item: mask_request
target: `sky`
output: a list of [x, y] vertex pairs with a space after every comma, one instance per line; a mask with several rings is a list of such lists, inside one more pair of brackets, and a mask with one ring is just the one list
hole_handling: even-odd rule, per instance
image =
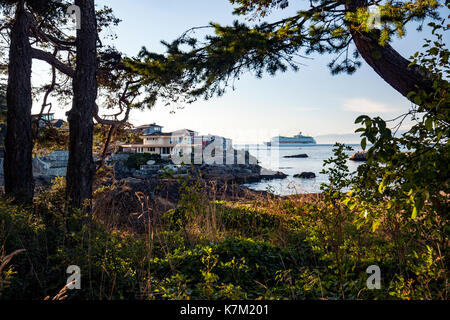
[[[332, 76], [327, 66], [332, 57], [328, 55], [314, 55], [302, 61], [303, 65], [298, 72], [277, 73], [274, 77], [267, 75], [258, 80], [254, 75], [246, 74], [235, 84], [235, 90], [230, 90], [223, 96], [205, 101], [200, 100], [182, 109], [174, 109], [159, 103], [151, 110], [131, 112], [130, 123], [140, 125], [155, 122], [164, 127], [163, 131], [170, 131], [186, 128], [205, 134], [215, 134], [232, 138], [235, 143], [261, 143], [276, 135], [293, 135], [299, 132], [316, 137], [318, 143], [333, 143], [335, 135], [347, 136], [355, 130], [354, 120], [358, 115], [365, 114], [391, 119], [407, 111], [411, 104], [386, 83], [364, 61], [362, 67], [353, 75], [344, 74]], [[122, 21], [119, 26], [112, 29], [119, 37], [113, 42], [119, 50], [130, 56], [135, 56], [144, 45], [150, 51], [163, 53], [164, 47], [160, 44], [161, 40], [172, 41], [191, 27], [205, 25], [212, 21], [224, 24], [229, 24], [238, 17], [232, 15], [233, 7], [227, 0], [126, 0], [97, 0], [97, 5], [109, 5]], [[405, 38], [395, 40], [392, 45], [407, 58], [422, 46], [426, 33], [418, 33], [414, 27], [409, 29]], [[291, 8], [275, 12], [267, 19], [274, 20], [293, 14], [297, 8], [292, 4], [297, 1], [291, 1]], [[56, 116], [63, 117], [67, 108], [58, 110]]]

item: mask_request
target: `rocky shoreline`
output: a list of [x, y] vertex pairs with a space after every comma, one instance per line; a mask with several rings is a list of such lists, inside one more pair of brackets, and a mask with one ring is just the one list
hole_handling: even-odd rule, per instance
[[257, 164], [218, 164], [184, 165], [176, 165], [169, 163], [150, 160], [145, 165], [141, 165], [138, 169], [127, 167], [127, 156], [122, 157], [118, 157], [113, 161], [114, 175], [115, 179], [119, 180], [127, 178], [150, 179], [179, 178], [185, 178], [220, 181], [231, 183], [237, 183], [242, 184], [259, 182], [265, 180], [284, 179], [288, 176], [280, 171], [274, 171], [264, 168]]
[[[130, 168], [127, 161], [130, 156], [129, 154], [115, 154], [111, 160], [110, 164], [113, 169], [114, 180], [119, 181], [130, 178], [143, 180], [184, 179], [192, 180], [219, 181], [226, 183], [244, 184], [260, 182], [264, 180], [284, 179], [288, 176], [280, 171], [274, 171], [264, 168], [257, 164], [242, 164], [225, 165], [221, 164], [181, 165], [175, 165], [166, 160], [162, 161], [149, 160], [146, 164], [138, 166], [140, 168]], [[46, 157], [49, 159], [48, 163], [41, 161], [40, 166], [34, 164], [34, 175], [36, 187], [41, 187], [45, 188], [51, 185], [52, 180], [58, 176], [65, 176], [66, 167], [60, 164], [57, 171], [51, 169], [57, 164], [61, 162], [58, 158]], [[2, 177], [0, 175], [0, 185], [3, 185]]]
[[201, 165], [184, 166], [148, 164], [141, 166], [139, 170], [131, 169], [127, 168], [122, 162], [116, 162], [114, 168], [115, 178], [119, 180], [131, 177], [141, 179], [186, 178], [208, 180], [219, 180], [225, 182], [242, 184], [259, 182], [265, 180], [284, 179], [288, 176], [282, 172], [269, 170], [257, 165], [220, 165], [216, 164], [210, 165], [205, 164]]

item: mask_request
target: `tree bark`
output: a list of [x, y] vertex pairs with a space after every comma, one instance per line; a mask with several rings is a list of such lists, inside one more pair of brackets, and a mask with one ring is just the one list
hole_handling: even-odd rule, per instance
[[411, 62], [403, 57], [389, 45], [382, 46], [377, 43], [377, 41], [368, 36], [355, 31], [351, 31], [352, 36], [359, 53], [378, 75], [396, 90], [404, 96], [407, 97], [410, 92], [414, 91], [423, 90], [429, 93], [432, 91], [432, 81], [426, 78], [426, 76], [419, 72], [417, 66], [408, 66]]
[[5, 157], [4, 166], [5, 188], [6, 195], [13, 197], [17, 200], [25, 202], [31, 202], [33, 198], [34, 185], [32, 167], [32, 153], [33, 147], [31, 117], [32, 101], [31, 73], [32, 67], [32, 57], [31, 46], [29, 40], [29, 34], [30, 22], [29, 15], [22, 4], [18, 4], [16, 12], [15, 20], [11, 30], [10, 41], [7, 98], [7, 129], [5, 143]]
[[69, 201], [69, 205], [74, 208], [81, 208], [86, 200], [92, 198], [92, 187], [95, 171], [95, 165], [93, 159], [93, 120], [95, 103], [97, 96], [97, 51], [96, 46], [98, 37], [97, 30], [97, 24], [94, 4], [94, 0], [76, 0], [75, 5], [79, 6], [81, 10], [81, 29], [77, 30], [76, 50], [77, 54], [75, 76], [73, 80], [73, 105], [68, 114], [68, 120], [70, 128], [69, 157], [67, 176], [67, 197]]
[[32, 55], [33, 59], [36, 59], [47, 62], [50, 65], [54, 67], [61, 72], [66, 75], [72, 78], [76, 77], [75, 76], [75, 71], [69, 66], [68, 66], [57, 59], [54, 55], [49, 52], [34, 48], [32, 48]]
[[[350, 32], [357, 49], [363, 58], [372, 68], [377, 74], [403, 96], [407, 97], [410, 92], [414, 91], [418, 92], [418, 88], [428, 92], [432, 92], [432, 82], [418, 70], [417, 66], [408, 66], [411, 62], [403, 57], [394, 49], [389, 45], [381, 46], [378, 42], [378, 38], [372, 37], [368, 34], [361, 33], [350, 27]], [[358, 8], [367, 6], [367, 0], [353, 0], [346, 3], [346, 9], [353, 11]]]

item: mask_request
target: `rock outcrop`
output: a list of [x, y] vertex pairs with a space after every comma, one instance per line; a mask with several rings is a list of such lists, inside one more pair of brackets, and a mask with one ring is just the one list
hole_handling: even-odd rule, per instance
[[301, 172], [303, 173], [294, 175], [294, 178], [308, 179], [312, 179], [316, 178], [316, 177], [315, 173], [311, 172]]
[[288, 176], [284, 173], [263, 168], [261, 166], [257, 165], [202, 165], [199, 169], [203, 178], [209, 180], [220, 180], [229, 182], [244, 183], [250, 183], [259, 182], [263, 180], [283, 179]]
[[308, 158], [308, 155], [306, 154], [299, 154], [297, 155], [292, 155], [284, 156], [284, 158]]
[[65, 150], [53, 151], [49, 156], [35, 157], [33, 160], [33, 169], [34, 175], [48, 176], [53, 177], [62, 177], [66, 176], [69, 154], [69, 152]]
[[355, 161], [364, 162], [362, 161], [367, 161], [367, 152], [363, 151], [359, 152], [357, 152], [350, 157], [350, 160]]

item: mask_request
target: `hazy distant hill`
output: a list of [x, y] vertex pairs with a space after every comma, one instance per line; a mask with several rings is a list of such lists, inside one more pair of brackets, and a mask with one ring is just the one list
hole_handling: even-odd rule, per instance
[[332, 134], [317, 136], [315, 138], [318, 144], [333, 144], [337, 142], [341, 143], [352, 144], [359, 144], [361, 140], [359, 134], [351, 133], [347, 134]]
[[[361, 140], [360, 134], [353, 133], [350, 133], [346, 134], [331, 134], [316, 136], [315, 138], [318, 144], [335, 144], [336, 142], [348, 144], [360, 144]], [[407, 131], [405, 130], [400, 130], [397, 132], [397, 136]]]

